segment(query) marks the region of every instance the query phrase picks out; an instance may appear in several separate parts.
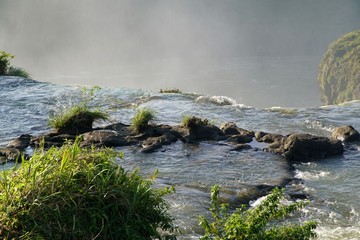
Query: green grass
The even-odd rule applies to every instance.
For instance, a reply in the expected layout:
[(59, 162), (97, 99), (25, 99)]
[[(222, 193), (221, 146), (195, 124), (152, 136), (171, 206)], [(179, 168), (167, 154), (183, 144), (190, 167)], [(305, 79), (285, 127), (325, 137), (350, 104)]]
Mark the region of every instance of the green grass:
[(23, 68), (10, 66), (9, 71), (8, 69), (7, 75), (13, 76), (17, 76), (25, 78), (30, 78), (30, 74), (25, 70)]
[(176, 88), (172, 88), (174, 89), (160, 89), (159, 93), (181, 93), (181, 90)]
[(80, 104), (69, 108), (61, 112), (59, 112), (51, 116), (49, 122), (52, 127), (58, 129), (69, 129), (85, 127), (91, 127), (94, 120), (108, 120), (108, 114), (104, 112), (98, 110), (90, 111), (88, 107), (82, 104)]
[(141, 132), (147, 128), (149, 124), (149, 122), (155, 119), (155, 115), (154, 111), (151, 110), (146, 108), (141, 108), (140, 110), (139, 108), (135, 115), (132, 119), (131, 126), (131, 128), (138, 132)]
[(316, 222), (311, 221), (297, 224), (290, 224), (285, 221), (281, 222), (282, 220), (304, 207), (307, 203), (302, 201), (286, 205), (279, 203), (283, 198), (283, 190), (275, 188), (269, 196), (258, 205), (253, 208), (248, 209), (244, 206), (231, 213), (227, 204), (220, 203), (219, 185), (215, 185), (212, 189), (211, 196), (212, 207), (210, 209), (213, 218), (213, 222), (209, 222), (204, 216), (199, 217), (199, 223), (206, 233), (199, 239), (206, 240), (215, 239), (220, 240), (224, 239), (233, 240), (249, 239), (274, 240), (305, 240), (317, 237), (314, 231), (316, 227)]
[(95, 92), (101, 89), (100, 87), (96, 86), (89, 89), (85, 88), (82, 89), (81, 102), (79, 103), (57, 112), (49, 117), (49, 125), (56, 129), (75, 130), (78, 132), (81, 132), (81, 130), (87, 130), (92, 129), (92, 125), (95, 120), (106, 120), (110, 117), (106, 112), (98, 110), (90, 110), (90, 103), (94, 98)]
[(211, 125), (210, 121), (207, 119), (202, 119), (198, 117), (194, 116), (184, 115), (181, 121), (181, 125), (190, 128), (195, 128), (201, 126), (206, 126)]
[(25, 161), (11, 169), (2, 171), (0, 178), (0, 239), (7, 239), (145, 239), (175, 239), (173, 234), (176, 229), (173, 224), (173, 220), (168, 213), (169, 205), (162, 197), (172, 192), (173, 188), (166, 188), (152, 189), (153, 179), (145, 180), (135, 171), (130, 173), (117, 164), (115, 160), (119, 153), (111, 149), (84, 149), (79, 147), (79, 138), (72, 144), (67, 144), (60, 148), (52, 148), (45, 152), (41, 149), (35, 152), (33, 157), (29, 161)]

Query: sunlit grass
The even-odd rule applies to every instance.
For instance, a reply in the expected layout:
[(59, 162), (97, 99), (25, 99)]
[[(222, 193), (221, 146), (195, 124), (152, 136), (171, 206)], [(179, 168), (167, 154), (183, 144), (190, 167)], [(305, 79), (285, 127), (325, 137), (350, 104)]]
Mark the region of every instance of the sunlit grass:
[(149, 122), (155, 119), (155, 115), (154, 111), (151, 110), (146, 108), (142, 108), (138, 110), (133, 118), (132, 117), (131, 128), (134, 129), (136, 131), (140, 132), (147, 128), (149, 124)]
[(175, 230), (172, 219), (167, 212), (169, 206), (162, 196), (172, 192), (171, 188), (152, 189), (152, 180), (144, 180), (136, 171), (129, 173), (116, 163), (115, 159), (121, 155), (111, 149), (87, 149), (79, 148), (79, 138), (73, 145), (68, 144), (60, 148), (52, 148), (45, 152), (41, 149), (35, 152), (34, 156), (28, 161), (24, 161), (19, 165), (9, 170), (2, 171), (0, 179), (0, 239), (160, 239), (165, 238), (167, 232)]

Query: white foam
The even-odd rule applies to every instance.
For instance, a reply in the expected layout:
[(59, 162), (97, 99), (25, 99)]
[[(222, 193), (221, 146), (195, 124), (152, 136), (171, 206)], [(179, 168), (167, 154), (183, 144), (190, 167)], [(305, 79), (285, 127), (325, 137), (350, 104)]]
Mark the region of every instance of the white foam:
[(242, 108), (250, 108), (250, 107), (243, 104), (239, 104), (236, 100), (226, 96), (213, 96), (204, 95), (197, 97), (195, 100), (195, 102), (200, 103), (204, 103), (209, 102), (217, 105), (226, 106), (226, 105), (235, 106)]
[(330, 176), (330, 172), (324, 171), (304, 171), (296, 170), (295, 173), (295, 177), (298, 178), (306, 180), (317, 180), (325, 177)]

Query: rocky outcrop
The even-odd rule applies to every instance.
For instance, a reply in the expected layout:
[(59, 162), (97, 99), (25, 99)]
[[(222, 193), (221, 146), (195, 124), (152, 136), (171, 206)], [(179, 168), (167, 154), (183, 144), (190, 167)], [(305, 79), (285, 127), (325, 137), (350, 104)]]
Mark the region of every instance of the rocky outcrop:
[(318, 77), (318, 81), (320, 86), (322, 103), (327, 104), (337, 104), (348, 101), (360, 99), (360, 30), (358, 30), (344, 35), (330, 45), (319, 66)]
[(344, 150), (343, 146), (341, 141), (337, 140), (330, 139), (325, 137), (321, 137), (308, 134), (292, 134), (288, 136), (288, 137), (275, 142), (267, 147), (267, 150), (271, 152), (277, 153), (283, 155), (287, 159), (291, 161), (308, 161), (321, 158), (342, 154)]
[(359, 141), (360, 139), (360, 135), (358, 131), (356, 130), (351, 126), (343, 126), (341, 127), (335, 128), (332, 133), (332, 138), (335, 139), (345, 142), (350, 142)]

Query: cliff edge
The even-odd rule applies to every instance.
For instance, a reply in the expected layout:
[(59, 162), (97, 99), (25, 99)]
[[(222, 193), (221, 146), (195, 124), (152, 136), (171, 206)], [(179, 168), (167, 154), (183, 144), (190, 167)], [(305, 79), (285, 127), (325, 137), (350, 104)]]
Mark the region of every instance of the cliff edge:
[(348, 101), (360, 99), (360, 30), (351, 32), (344, 35), (334, 42), (329, 45), (328, 49), (320, 63), (319, 67), (318, 76), (319, 86), (320, 84), (321, 98), (322, 102), (327, 105), (333, 104), (337, 104)]

